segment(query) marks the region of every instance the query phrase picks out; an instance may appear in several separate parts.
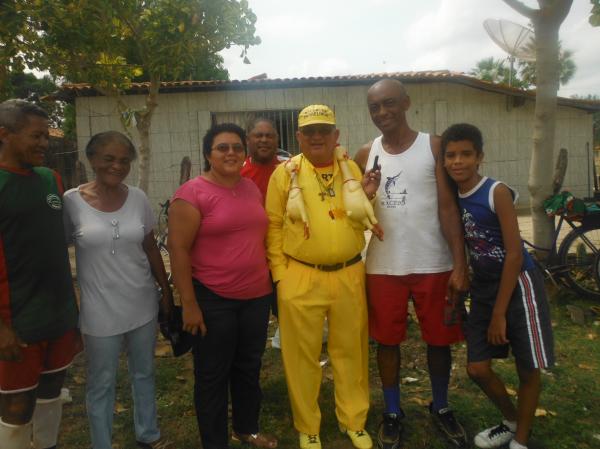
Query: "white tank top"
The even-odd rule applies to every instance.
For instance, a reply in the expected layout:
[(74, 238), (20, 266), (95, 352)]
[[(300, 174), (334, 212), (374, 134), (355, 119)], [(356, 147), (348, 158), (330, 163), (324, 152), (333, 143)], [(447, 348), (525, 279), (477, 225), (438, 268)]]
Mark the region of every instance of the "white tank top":
[(372, 145), (366, 168), (372, 168), (375, 156), (379, 155), (382, 176), (375, 207), (375, 214), (384, 232), (384, 242), (371, 238), (367, 253), (366, 269), (368, 274), (401, 275), (416, 273), (437, 273), (452, 270), (452, 258), (446, 241), (442, 233), (438, 215), (437, 185), (435, 171), (435, 160), (432, 153), (429, 134), (419, 133), (413, 144), (401, 154), (388, 154), (382, 146), (382, 135), (375, 139)]

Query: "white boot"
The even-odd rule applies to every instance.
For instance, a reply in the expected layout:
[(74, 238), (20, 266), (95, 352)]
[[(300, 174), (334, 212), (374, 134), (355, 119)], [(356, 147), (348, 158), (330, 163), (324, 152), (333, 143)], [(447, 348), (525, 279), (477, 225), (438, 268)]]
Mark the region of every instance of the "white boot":
[(328, 340), (328, 322), (327, 317), (324, 321), (323, 330), (322, 344), (326, 344)]
[(278, 326), (274, 335), (271, 340), (271, 344), (272, 348), (275, 348), (280, 349), (281, 347), (280, 343), (280, 339), (279, 326)]
[(2, 449), (30, 449), (30, 445), (32, 432), (32, 422), (22, 425), (5, 424), (0, 418), (0, 442)]
[(33, 417), (33, 445), (34, 449), (44, 449), (52, 447), (57, 444), (58, 435), (62, 414), (62, 398), (60, 396), (52, 399), (37, 399)]

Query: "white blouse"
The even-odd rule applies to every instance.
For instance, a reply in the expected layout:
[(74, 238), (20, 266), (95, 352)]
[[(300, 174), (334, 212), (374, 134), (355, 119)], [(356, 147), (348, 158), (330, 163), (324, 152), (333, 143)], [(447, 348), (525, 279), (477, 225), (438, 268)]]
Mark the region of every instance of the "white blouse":
[(156, 223), (154, 215), (144, 191), (128, 185), (128, 194), (125, 202), (119, 210), (112, 212), (103, 212), (94, 208), (82, 198), (78, 188), (71, 189), (64, 194), (64, 218), (67, 239), (74, 243), (76, 250), (77, 277), (81, 292), (80, 319), (81, 332), (93, 336), (102, 337), (121, 334), (146, 324), (157, 315), (159, 295), (151, 271), (149, 262), (142, 245), (145, 236), (152, 231)]

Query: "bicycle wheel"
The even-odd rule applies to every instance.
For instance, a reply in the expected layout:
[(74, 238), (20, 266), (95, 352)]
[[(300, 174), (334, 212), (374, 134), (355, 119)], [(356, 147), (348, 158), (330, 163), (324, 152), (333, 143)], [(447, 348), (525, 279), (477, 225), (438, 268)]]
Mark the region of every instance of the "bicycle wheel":
[(564, 239), (559, 248), (558, 254), (561, 267), (560, 272), (570, 288), (581, 295), (593, 299), (600, 300), (600, 287), (597, 281), (596, 268), (596, 263), (597, 255), (600, 254), (600, 228), (585, 228), (581, 227), (572, 230)]
[(167, 275), (167, 279), (170, 284), (172, 284), (172, 274), (170, 268), (170, 262), (168, 250), (166, 245), (163, 241), (159, 241), (157, 244), (164, 262), (165, 268)]
[(157, 222), (157, 226), (156, 231), (157, 235), (161, 235), (167, 232), (168, 226), (168, 218), (166, 214), (161, 210), (158, 217)]
[(600, 253), (598, 253), (594, 259), (593, 272), (597, 285), (600, 286)]

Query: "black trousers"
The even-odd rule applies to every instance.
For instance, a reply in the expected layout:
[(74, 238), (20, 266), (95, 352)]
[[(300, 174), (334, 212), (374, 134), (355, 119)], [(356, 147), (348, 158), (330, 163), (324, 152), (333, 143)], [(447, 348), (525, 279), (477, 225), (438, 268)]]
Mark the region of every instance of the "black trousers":
[(277, 288), (275, 283), (273, 283), (273, 290), (271, 308), (271, 313), (276, 317), (278, 317), (278, 313), (277, 294)]
[(249, 300), (235, 300), (221, 297), (194, 280), (196, 297), (204, 317), (207, 333), (204, 337), (197, 337), (194, 342), (193, 353), (195, 381), (194, 398), (197, 420), (202, 442), (203, 449), (228, 449), (228, 398), (230, 393), (232, 405), (232, 420), (233, 430), (240, 434), (253, 434), (258, 432), (258, 420), (262, 395), (259, 382), (262, 356), (265, 348), (270, 307), (272, 300), (271, 295)]

